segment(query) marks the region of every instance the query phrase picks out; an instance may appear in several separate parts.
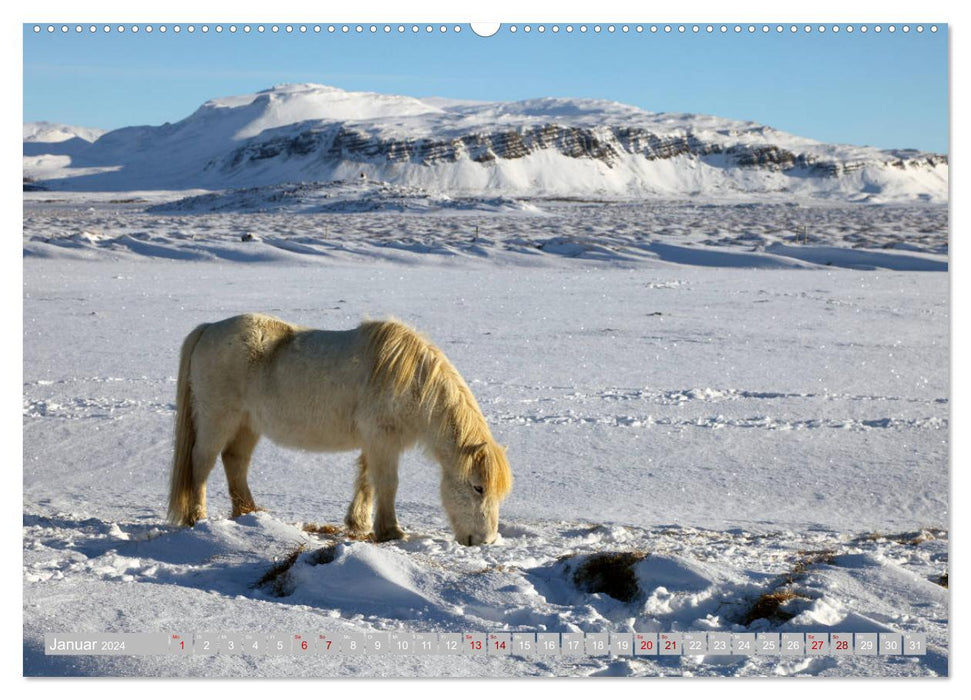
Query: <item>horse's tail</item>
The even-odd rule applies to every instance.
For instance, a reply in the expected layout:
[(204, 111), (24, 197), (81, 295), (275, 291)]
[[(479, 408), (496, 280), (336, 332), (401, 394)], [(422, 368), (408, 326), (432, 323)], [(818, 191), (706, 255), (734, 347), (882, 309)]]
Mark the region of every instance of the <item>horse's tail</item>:
[(191, 389), (189, 380), (191, 355), (200, 337), (209, 324), (202, 324), (193, 330), (186, 338), (182, 346), (177, 384), (175, 440), (174, 458), (171, 476), (168, 515), (168, 520), (177, 525), (191, 525), (190, 509), (193, 478), (192, 456), (196, 436), (191, 403)]

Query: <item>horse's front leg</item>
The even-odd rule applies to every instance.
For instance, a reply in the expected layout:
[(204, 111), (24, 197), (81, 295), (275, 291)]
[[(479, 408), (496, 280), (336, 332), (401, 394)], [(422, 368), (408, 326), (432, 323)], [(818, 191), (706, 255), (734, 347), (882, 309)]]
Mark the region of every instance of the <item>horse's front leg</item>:
[(358, 460), (358, 475), (355, 482), (355, 493), (345, 517), (345, 523), (348, 529), (357, 535), (364, 535), (372, 533), (373, 489), (368, 472), (366, 455), (362, 453)]
[(374, 522), (374, 530), (375, 540), (379, 542), (404, 538), (405, 534), (398, 524), (395, 511), (395, 501), (398, 482), (398, 454), (377, 454), (367, 451), (366, 455), (368, 475), (374, 490), (376, 505), (376, 510)]

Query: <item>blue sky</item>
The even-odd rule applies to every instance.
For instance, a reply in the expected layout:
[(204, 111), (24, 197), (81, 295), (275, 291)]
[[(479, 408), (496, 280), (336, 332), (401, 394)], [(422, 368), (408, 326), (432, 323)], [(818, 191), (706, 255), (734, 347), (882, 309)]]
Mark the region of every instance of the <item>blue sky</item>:
[(743, 33), (686, 33), (596, 33), (592, 31), (555, 34), (504, 30), (489, 38), (476, 37), (465, 24), (461, 33), (384, 34), (328, 33), (221, 33), (97, 32), (35, 33), (29, 24), (24, 26), (24, 121), (42, 120), (104, 128), (179, 121), (211, 97), (254, 92), (283, 82), (317, 82), (350, 90), (487, 100), (510, 100), (548, 96), (602, 98), (633, 104), (655, 112), (694, 112), (751, 120), (818, 140), (889, 148), (910, 147), (942, 153), (948, 152), (948, 78), (946, 25), (935, 32), (866, 32), (791, 32)]

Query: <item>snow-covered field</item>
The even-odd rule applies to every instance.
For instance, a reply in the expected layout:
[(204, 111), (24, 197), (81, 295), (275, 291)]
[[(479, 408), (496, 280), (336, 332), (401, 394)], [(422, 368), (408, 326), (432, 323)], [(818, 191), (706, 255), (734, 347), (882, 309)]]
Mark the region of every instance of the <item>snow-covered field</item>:
[(546, 267), (570, 260), (617, 267), (693, 266), (794, 269), (845, 268), (946, 271), (948, 248), (948, 211), (946, 206), (913, 204), (885, 206), (752, 201), (678, 200), (648, 202), (452, 197), (385, 183), (344, 181), (249, 188), (184, 197), (172, 192), (101, 193), (96, 196), (51, 192), (25, 192), (24, 249), (26, 256), (101, 260), (158, 258), (176, 260), (295, 263), (388, 261), (427, 265), (443, 260)]
[[(808, 207), (536, 203), (537, 213), (200, 214), (144, 214), (150, 195), (78, 196), (37, 193), (24, 195), (24, 671), (26, 675), (249, 676), (467, 676), (716, 675), (930, 676), (948, 674), (948, 439), (949, 429), (947, 211), (940, 207)], [(350, 328), (366, 317), (395, 316), (419, 328), (442, 348), (470, 384), (497, 438), (508, 447), (516, 485), (501, 511), (499, 542), (471, 549), (454, 543), (438, 497), (437, 467), (418, 451), (403, 459), (397, 509), (410, 539), (378, 545), (344, 538), (338, 527), (351, 495), (354, 454), (307, 454), (260, 443), (249, 479), (262, 512), (231, 520), (224, 476), (217, 470), (210, 479), (210, 518), (189, 530), (164, 523), (178, 348), (195, 324), (257, 310), (320, 328)], [(50, 632), (611, 632), (724, 631), (922, 632), (929, 650), (923, 657), (751, 657), (570, 658), (391, 656), (324, 658), (225, 656), (200, 658), (44, 656), (43, 635)], [(590, 590), (576, 574), (595, 553), (636, 553), (624, 576), (635, 587), (628, 602)], [(256, 587), (272, 567), (303, 546), (289, 570)], [(781, 592), (781, 607), (756, 607), (761, 595)]]

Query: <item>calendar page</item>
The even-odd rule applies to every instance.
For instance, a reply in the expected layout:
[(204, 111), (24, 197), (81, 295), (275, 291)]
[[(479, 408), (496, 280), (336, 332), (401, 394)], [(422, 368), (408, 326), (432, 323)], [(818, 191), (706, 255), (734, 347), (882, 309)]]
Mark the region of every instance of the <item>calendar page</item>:
[(893, 18), (723, 7), (705, 14), (631, 5), (532, 15), (396, 10), (263, 7), (257, 21), (243, 9), (132, 20), (130, 12), (26, 7), (19, 31), (23, 61), (22, 325), (23, 673), (25, 677), (259, 678), (948, 677), (951, 399), (949, 24), (938, 8), (912, 7)]

